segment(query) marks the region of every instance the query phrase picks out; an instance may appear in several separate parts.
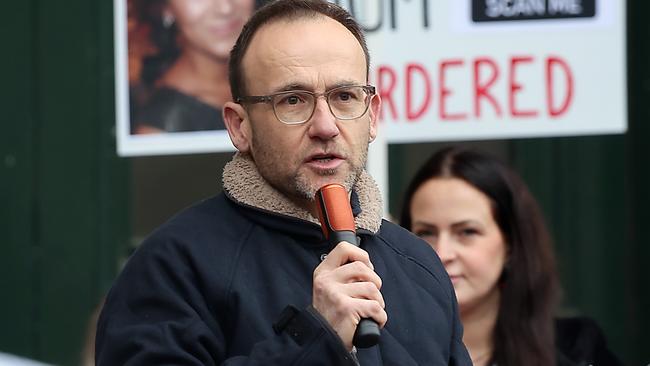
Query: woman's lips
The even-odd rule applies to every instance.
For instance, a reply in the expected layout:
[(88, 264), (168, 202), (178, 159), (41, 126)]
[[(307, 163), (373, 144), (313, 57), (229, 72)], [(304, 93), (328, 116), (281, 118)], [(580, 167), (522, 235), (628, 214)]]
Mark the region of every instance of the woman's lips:
[(462, 276), (460, 275), (449, 275), (450, 279), (451, 279), (452, 283), (455, 283), (461, 280), (462, 278)]
[(222, 35), (228, 35), (232, 33), (239, 33), (244, 24), (239, 20), (232, 20), (227, 22), (216, 24), (209, 25), (210, 33), (216, 36)]

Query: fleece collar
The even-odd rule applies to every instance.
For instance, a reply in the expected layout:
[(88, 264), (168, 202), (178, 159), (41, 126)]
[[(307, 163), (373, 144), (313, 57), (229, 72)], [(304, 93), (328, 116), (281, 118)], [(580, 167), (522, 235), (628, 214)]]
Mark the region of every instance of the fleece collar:
[[(223, 172), (223, 188), (232, 199), (238, 203), (264, 210), (308, 221), (320, 225), (318, 220), (306, 210), (299, 207), (270, 185), (260, 174), (249, 155), (236, 152), (232, 160), (225, 165)], [(380, 192), (372, 177), (364, 169), (353, 189), (353, 198), (357, 197), (360, 210), (355, 210), (355, 221), (357, 229), (363, 229), (375, 233), (379, 230), (382, 218), (382, 202)]]

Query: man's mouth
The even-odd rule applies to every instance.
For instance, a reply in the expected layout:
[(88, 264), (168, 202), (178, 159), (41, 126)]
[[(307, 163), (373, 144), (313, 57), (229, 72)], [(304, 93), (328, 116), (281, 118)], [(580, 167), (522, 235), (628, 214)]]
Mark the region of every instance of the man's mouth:
[(310, 156), (309, 156), (308, 160), (325, 161), (327, 161), (335, 159), (342, 159), (344, 158), (340, 155), (336, 153), (330, 152), (317, 152), (319, 153), (315, 153)]
[(306, 160), (307, 164), (317, 169), (335, 169), (345, 160), (341, 156), (334, 154), (329, 154), (324, 153), (320, 154), (314, 154)]
[(334, 157), (330, 155), (326, 155), (322, 156), (316, 156), (312, 158), (312, 160), (324, 162), (326, 162), (330, 161), (334, 159)]

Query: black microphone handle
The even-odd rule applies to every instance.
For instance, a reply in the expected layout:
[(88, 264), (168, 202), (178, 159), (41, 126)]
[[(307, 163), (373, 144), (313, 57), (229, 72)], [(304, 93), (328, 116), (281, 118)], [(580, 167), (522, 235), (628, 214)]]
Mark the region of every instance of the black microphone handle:
[[(358, 348), (368, 348), (374, 346), (379, 342), (380, 334), (380, 330), (377, 322), (370, 318), (363, 318), (357, 326), (353, 339), (353, 345)], [(337, 245), (340, 241), (345, 241), (357, 246), (359, 245), (357, 236), (354, 232), (345, 230), (343, 231), (329, 231), (329, 241), (332, 246)]]
[(339, 242), (344, 241), (352, 244), (356, 246), (360, 246), (355, 232), (344, 230), (339, 231), (331, 230), (329, 233), (329, 242), (333, 247), (339, 243)]

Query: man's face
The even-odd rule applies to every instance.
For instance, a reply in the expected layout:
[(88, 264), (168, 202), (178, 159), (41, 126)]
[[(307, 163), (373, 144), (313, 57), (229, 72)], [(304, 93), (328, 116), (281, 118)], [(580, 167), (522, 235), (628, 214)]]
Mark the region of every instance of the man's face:
[[(315, 113), (306, 123), (298, 125), (285, 125), (276, 118), (271, 104), (248, 104), (241, 126), (245, 132), (244, 144), (237, 146), (240, 150), (250, 153), (263, 177), (274, 187), (292, 199), (303, 202), (311, 209), (311, 202), (316, 191), (325, 184), (334, 183), (344, 184), (349, 191), (364, 167), (369, 143), (376, 135), (376, 119), (380, 103), (379, 96), (374, 96), (371, 101), (369, 110), (356, 120), (337, 120), (330, 111), (324, 97), (317, 98)], [(324, 17), (273, 22), (259, 29), (250, 44), (242, 63), (248, 95), (265, 95), (288, 90), (304, 90), (321, 93), (341, 85), (366, 85), (366, 60), (359, 42), (344, 26), (332, 19)]]

